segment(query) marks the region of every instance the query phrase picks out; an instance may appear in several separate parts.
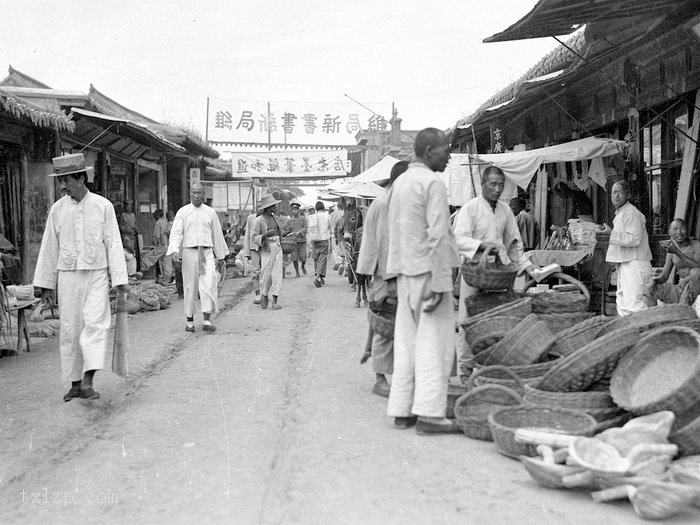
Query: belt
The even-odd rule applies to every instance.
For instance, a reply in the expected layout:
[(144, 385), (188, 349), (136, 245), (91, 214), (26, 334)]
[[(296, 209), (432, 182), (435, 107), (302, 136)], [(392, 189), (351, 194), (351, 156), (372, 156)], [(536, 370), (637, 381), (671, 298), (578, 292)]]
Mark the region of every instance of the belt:
[(191, 247), (186, 247), (184, 248), (191, 249), (201, 249), (199, 248), (206, 249), (211, 249), (214, 247), (210, 246), (189, 246)]

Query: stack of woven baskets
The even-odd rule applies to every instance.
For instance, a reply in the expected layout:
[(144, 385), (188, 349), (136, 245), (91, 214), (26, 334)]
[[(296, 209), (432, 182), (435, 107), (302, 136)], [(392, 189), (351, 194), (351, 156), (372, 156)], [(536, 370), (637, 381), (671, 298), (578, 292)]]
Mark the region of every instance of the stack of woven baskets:
[[(670, 439), (685, 454), (700, 454), (700, 321), (691, 307), (677, 305), (663, 305), (622, 318), (590, 316), (562, 330), (547, 325), (533, 310), (534, 299), (529, 297), (504, 305), (471, 319), (465, 327), (465, 335), (475, 354), (473, 362), (474, 370), (467, 386), (467, 392), (455, 402), (454, 414), (461, 429), (469, 437), (494, 441), (500, 453), (512, 457), (535, 454), (534, 448), (515, 442), (513, 433), (521, 427), (543, 428), (576, 435), (594, 435), (608, 428), (621, 426), (633, 415), (642, 415), (670, 409), (677, 417)], [(492, 330), (490, 338), (486, 330), (490, 325)]]

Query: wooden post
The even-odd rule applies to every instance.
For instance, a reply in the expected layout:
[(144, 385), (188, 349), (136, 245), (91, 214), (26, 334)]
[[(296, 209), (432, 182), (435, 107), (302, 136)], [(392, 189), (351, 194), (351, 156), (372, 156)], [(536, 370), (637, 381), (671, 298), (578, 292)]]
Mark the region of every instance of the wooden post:
[[(21, 178), (17, 182), (22, 205), (22, 210), (17, 215), (22, 217), (21, 223), (22, 229), (18, 232), (21, 236), (21, 242), (16, 243), (21, 245), (21, 252), (20, 254), (22, 266), (22, 282), (31, 282), (33, 275), (33, 267), (31, 273), (28, 266), (29, 252), (29, 244), (30, 236), (28, 232), (30, 220), (26, 213), (32, 213), (29, 204), (29, 190), (28, 161), (26, 151), (22, 146), (21, 157)], [(18, 346), (21, 334), (18, 329)]]
[(697, 149), (698, 131), (700, 128), (700, 110), (697, 109), (700, 104), (700, 90), (696, 90), (695, 105), (693, 112), (693, 122), (685, 141), (680, 177), (678, 187), (674, 217), (682, 218), (686, 218), (688, 205), (690, 200), (693, 178), (693, 170)]

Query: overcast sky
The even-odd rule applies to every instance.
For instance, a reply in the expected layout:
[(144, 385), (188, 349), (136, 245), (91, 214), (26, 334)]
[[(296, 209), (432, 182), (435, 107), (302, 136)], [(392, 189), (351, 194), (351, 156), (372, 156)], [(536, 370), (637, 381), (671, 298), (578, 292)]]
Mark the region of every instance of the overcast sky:
[(204, 135), (207, 96), (244, 100), (347, 102), (346, 94), (387, 116), (393, 100), (406, 129), (420, 129), (427, 126), (450, 127), (501, 88), (516, 79), (557, 44), (552, 38), (500, 43), (482, 44), (482, 39), (504, 29), (531, 10), (537, 0), (447, 0), (430, 2), (409, 0), (296, 0), (292, 1), (238, 0), (185, 1), (181, 0), (61, 0), (0, 0), (0, 73), (2, 79), (9, 65), (54, 88), (87, 91), (90, 83), (117, 102), (157, 120), (192, 125)]

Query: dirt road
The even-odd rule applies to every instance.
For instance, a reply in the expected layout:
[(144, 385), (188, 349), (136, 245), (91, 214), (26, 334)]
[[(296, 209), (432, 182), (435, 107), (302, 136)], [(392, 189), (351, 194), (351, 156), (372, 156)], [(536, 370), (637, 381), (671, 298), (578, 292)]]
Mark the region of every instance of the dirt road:
[[(52, 408), (75, 425), (75, 434), (55, 436), (38, 421), (36, 441), (47, 443), (31, 456), (21, 456), (28, 470), (4, 482), (0, 503), (1, 523), (114, 523), (355, 524), (392, 523), (546, 524), (639, 523), (629, 504), (595, 505), (587, 494), (545, 490), (536, 486), (517, 462), (498, 455), (491, 443), (470, 440), (460, 435), (426, 437), (395, 429), (385, 413), (385, 400), (370, 393), (374, 377), (369, 365), (359, 365), (365, 333), (366, 309), (355, 309), (346, 281), (331, 275), (325, 288), (315, 289), (310, 277), (285, 280), (280, 302), (285, 308), (275, 312), (254, 307), (250, 296), (217, 319), (217, 333), (178, 334), (165, 359), (123, 397), (98, 401), (53, 402)], [(700, 516), (697, 512), (666, 523), (697, 523)]]

